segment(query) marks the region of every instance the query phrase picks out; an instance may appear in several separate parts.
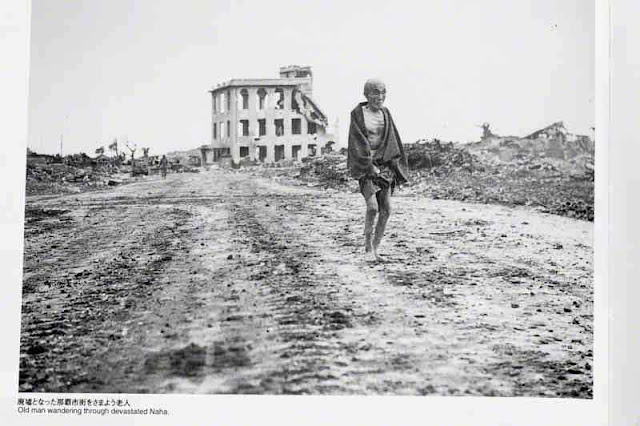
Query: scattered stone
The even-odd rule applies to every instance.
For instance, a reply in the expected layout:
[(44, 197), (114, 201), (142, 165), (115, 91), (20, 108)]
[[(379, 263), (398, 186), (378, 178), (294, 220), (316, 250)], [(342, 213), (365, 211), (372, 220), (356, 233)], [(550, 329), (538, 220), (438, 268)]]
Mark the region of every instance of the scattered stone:
[(32, 346), (27, 350), (27, 354), (32, 355), (36, 355), (41, 354), (46, 352), (46, 350), (42, 345), (36, 344)]

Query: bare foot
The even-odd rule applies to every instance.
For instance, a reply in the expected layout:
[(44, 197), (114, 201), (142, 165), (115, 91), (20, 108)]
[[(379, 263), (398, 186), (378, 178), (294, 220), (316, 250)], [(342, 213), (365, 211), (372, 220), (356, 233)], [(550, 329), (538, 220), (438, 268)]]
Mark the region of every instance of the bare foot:
[(374, 260), (381, 263), (386, 261), (384, 257), (383, 257), (377, 252), (377, 248), (374, 247), (372, 251), (373, 253)]

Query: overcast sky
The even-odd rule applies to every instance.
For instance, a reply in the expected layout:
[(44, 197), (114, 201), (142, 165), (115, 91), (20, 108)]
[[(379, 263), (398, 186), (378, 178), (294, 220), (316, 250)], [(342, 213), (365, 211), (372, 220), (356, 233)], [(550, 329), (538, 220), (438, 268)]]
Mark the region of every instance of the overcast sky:
[(230, 78), (277, 78), (279, 66), (292, 64), (311, 65), (314, 73), (314, 97), (331, 121), (339, 120), (341, 145), (345, 143), (350, 111), (362, 98), (362, 85), (368, 77), (381, 77), (387, 84), (387, 102), (405, 143), (424, 137), (458, 141), (478, 140), (481, 130), (475, 125), (488, 121), (499, 135), (523, 135), (561, 119), (573, 133), (593, 135), (594, 116), (594, 2), (583, 0), (474, 0), (386, 1), (201, 0), (82, 0), (32, 0), (29, 146), (39, 152), (58, 153), (60, 136), (64, 134), (64, 154), (83, 151), (90, 153), (114, 138), (125, 138), (151, 148), (151, 154), (194, 148), (210, 141), (210, 87)]

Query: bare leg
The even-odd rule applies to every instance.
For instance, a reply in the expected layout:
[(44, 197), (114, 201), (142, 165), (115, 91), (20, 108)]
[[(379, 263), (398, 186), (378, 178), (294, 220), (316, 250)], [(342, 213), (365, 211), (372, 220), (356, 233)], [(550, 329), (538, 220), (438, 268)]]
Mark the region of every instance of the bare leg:
[(375, 236), (373, 240), (373, 252), (376, 260), (381, 261), (382, 259), (378, 253), (378, 249), (385, 231), (386, 226), (391, 213), (391, 193), (389, 188), (385, 188), (376, 193), (376, 199), (378, 206), (379, 213), (376, 228)]
[(364, 230), (365, 240), (365, 252), (370, 253), (372, 250), (372, 237), (374, 225), (378, 211), (378, 204), (377, 200), (375, 196), (371, 196), (366, 201), (366, 213)]

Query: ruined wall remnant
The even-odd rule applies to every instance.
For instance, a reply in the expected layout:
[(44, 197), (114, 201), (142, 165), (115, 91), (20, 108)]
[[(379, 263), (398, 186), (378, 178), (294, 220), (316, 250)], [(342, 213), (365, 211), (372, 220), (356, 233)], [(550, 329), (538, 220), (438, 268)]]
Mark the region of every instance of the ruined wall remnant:
[(496, 136), (490, 129), (490, 124), (486, 122), (479, 126), (483, 129), (482, 140), (488, 139)]

